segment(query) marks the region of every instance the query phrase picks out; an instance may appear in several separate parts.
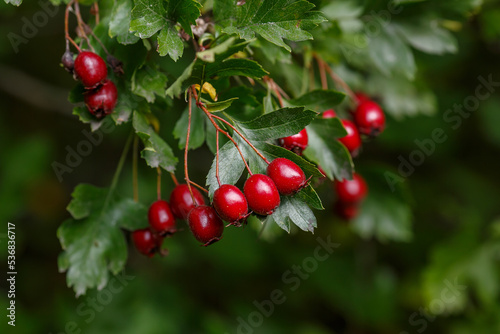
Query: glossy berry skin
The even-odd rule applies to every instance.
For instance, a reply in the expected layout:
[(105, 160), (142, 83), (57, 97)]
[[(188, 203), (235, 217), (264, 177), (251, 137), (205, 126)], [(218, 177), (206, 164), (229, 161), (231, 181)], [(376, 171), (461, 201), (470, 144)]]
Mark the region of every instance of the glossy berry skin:
[(107, 67), (105, 61), (98, 55), (92, 52), (88, 51), (83, 51), (78, 54), (75, 60), (74, 65), (74, 71), (77, 77), (82, 83), (86, 88), (94, 88), (106, 79), (107, 75)]
[(195, 238), (200, 242), (207, 246), (221, 239), (223, 233), (224, 225), (222, 221), (212, 206), (201, 205), (194, 208), (190, 211), (187, 218), (189, 226)]
[(236, 186), (227, 184), (223, 184), (214, 192), (213, 201), (213, 205), (215, 209), (221, 218), (226, 221), (234, 224), (239, 225), (241, 221), (246, 219), (248, 212), (248, 204), (246, 199), (243, 193)]
[(151, 205), (148, 212), (148, 218), (149, 224), (152, 230), (162, 236), (170, 235), (176, 232), (176, 223), (175, 218), (168, 203), (163, 200), (158, 200)]
[(254, 174), (247, 179), (244, 185), (243, 191), (246, 198), (247, 198), (248, 204), (251, 210), (260, 215), (271, 215), (280, 203), (280, 196), (277, 188), (273, 181), (269, 176), (262, 174)]
[(175, 187), (170, 196), (170, 205), (172, 212), (176, 218), (181, 219), (187, 219), (189, 213), (192, 209), (198, 205), (204, 205), (205, 201), (201, 193), (195, 188), (191, 187), (195, 199), (194, 203), (188, 188), (187, 184), (180, 184)]
[(345, 136), (338, 139), (349, 151), (352, 155), (356, 155), (362, 143), (361, 137), (355, 124), (349, 120), (343, 120), (341, 121), (344, 127), (348, 134)]
[(308, 135), (306, 130), (305, 128), (296, 134), (288, 137), (280, 138), (279, 141), (279, 145), (288, 150), (292, 151), (297, 154), (301, 155), (303, 150), (307, 147), (308, 143)]
[(145, 255), (149, 257), (153, 257), (159, 250), (162, 244), (163, 238), (154, 234), (148, 227), (143, 229), (139, 229), (132, 232), (132, 239), (134, 244), (136, 248), (140, 253)]
[(88, 91), (85, 95), (84, 100), (89, 112), (99, 119), (107, 115), (112, 113), (116, 105), (118, 94), (116, 87), (112, 81), (106, 80), (103, 84), (94, 90)]
[(354, 173), (352, 180), (335, 181), (334, 185), (336, 192), (338, 196), (338, 200), (344, 204), (354, 204), (358, 203), (362, 201), (366, 195), (368, 191), (368, 187), (365, 181), (360, 174)]
[(359, 103), (360, 103), (371, 100), (370, 99), (370, 97), (364, 93), (360, 92), (356, 92), (355, 94), (356, 102)]
[(322, 114), (322, 118), (325, 119), (333, 118), (337, 117), (337, 116), (336, 112), (332, 109), (331, 109), (324, 111)]
[(375, 102), (367, 100), (359, 104), (354, 113), (354, 120), (358, 128), (360, 133), (367, 135), (372, 137), (377, 136), (384, 130), (385, 126), (385, 116), (383, 111), (379, 105)]
[(337, 201), (335, 204), (334, 210), (337, 215), (345, 220), (349, 221), (355, 218), (358, 214), (359, 209), (357, 204), (346, 203), (340, 202), (342, 201)]
[(288, 159), (284, 158), (276, 158), (268, 165), (267, 170), (267, 174), (272, 180), (276, 186), (280, 194), (285, 195), (291, 195), (296, 193), (306, 185), (306, 178), (304, 173), (300, 167), (296, 164)]

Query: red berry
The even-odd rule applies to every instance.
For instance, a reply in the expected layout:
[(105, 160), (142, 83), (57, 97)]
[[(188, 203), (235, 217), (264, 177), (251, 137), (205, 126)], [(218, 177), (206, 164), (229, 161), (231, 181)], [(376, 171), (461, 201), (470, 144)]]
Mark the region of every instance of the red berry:
[(148, 218), (149, 224), (152, 230), (163, 236), (172, 234), (176, 232), (176, 225), (175, 218), (168, 203), (163, 200), (158, 200), (151, 205), (148, 212)]
[(343, 119), (342, 123), (344, 127), (347, 132), (347, 135), (338, 139), (349, 151), (352, 155), (356, 155), (362, 143), (360, 135), (354, 123), (348, 120)]
[(332, 109), (331, 109), (324, 111), (322, 115), (322, 118), (326, 119), (333, 118), (337, 117), (337, 116), (336, 112)]
[(365, 101), (369, 101), (370, 99), (370, 97), (364, 93), (360, 92), (356, 92), (355, 95), (355, 97), (357, 101), (357, 103), (361, 103)]
[(279, 141), (280, 146), (281, 146), (288, 150), (292, 151), (297, 154), (301, 155), (303, 150), (307, 147), (308, 143), (308, 135), (306, 130), (305, 128), (302, 130), (297, 134), (288, 137), (280, 138)]
[(248, 204), (251, 210), (260, 215), (271, 215), (277, 206), (278, 207), (280, 203), (280, 196), (275, 184), (271, 178), (262, 174), (254, 174), (247, 179), (244, 185), (244, 192), (246, 199), (247, 197)]
[(223, 184), (214, 192), (213, 203), (214, 208), (222, 219), (228, 222), (238, 224), (247, 217), (248, 209), (248, 204), (246, 199), (243, 193), (235, 185)]
[(84, 99), (87, 107), (89, 111), (99, 119), (111, 113), (112, 113), (117, 101), (117, 97), (118, 93), (116, 87), (112, 81), (106, 80), (102, 85), (97, 88), (86, 93)]
[(383, 111), (379, 105), (375, 102), (369, 100), (363, 102), (359, 104), (354, 113), (354, 120), (358, 128), (360, 133), (370, 136), (377, 136), (384, 130), (385, 124), (385, 116)]
[(195, 188), (191, 187), (195, 201), (194, 203), (188, 188), (187, 184), (180, 184), (175, 187), (170, 196), (170, 205), (172, 212), (176, 218), (181, 219), (187, 219), (189, 213), (192, 209), (198, 205), (204, 205), (205, 201), (201, 193)]
[(276, 186), (280, 194), (285, 195), (291, 195), (297, 192), (301, 189), (306, 185), (306, 178), (304, 173), (300, 167), (293, 162), (285, 158), (276, 158), (271, 162), (267, 168), (267, 174), (272, 180)]
[(336, 214), (342, 218), (348, 221), (351, 220), (357, 216), (359, 209), (357, 204), (348, 203), (344, 203), (340, 201), (335, 202), (335, 207), (334, 209)]
[(75, 60), (74, 65), (74, 70), (76, 75), (80, 80), (85, 87), (89, 88), (93, 88), (106, 79), (107, 75), (107, 69), (105, 61), (98, 55), (92, 52), (88, 51), (84, 51), (79, 53)]
[(216, 212), (211, 206), (202, 205), (193, 208), (189, 213), (188, 218), (188, 223), (191, 230), (195, 238), (206, 246), (207, 246), (221, 239), (223, 233), (224, 225), (222, 221), (219, 217)]
[(158, 252), (160, 248), (163, 241), (163, 238), (154, 234), (149, 228), (142, 229), (136, 230), (132, 232), (132, 239), (137, 250), (141, 253), (150, 257), (154, 256), (154, 254)]
[(351, 204), (358, 203), (363, 200), (366, 195), (368, 191), (368, 187), (364, 179), (359, 174), (355, 173), (353, 175), (353, 179), (351, 180), (335, 181), (334, 185), (339, 201), (345, 204)]

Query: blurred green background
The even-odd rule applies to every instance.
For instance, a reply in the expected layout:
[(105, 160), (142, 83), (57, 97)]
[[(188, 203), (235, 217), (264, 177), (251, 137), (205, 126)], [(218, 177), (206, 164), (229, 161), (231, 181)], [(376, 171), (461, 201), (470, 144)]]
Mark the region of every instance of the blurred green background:
[[(414, 141), (430, 138), (434, 129), (442, 128), (447, 137), (404, 182), (411, 200), (413, 226), (388, 226), (414, 235), (405, 242), (389, 241), (381, 242), (379, 238), (364, 238), (333, 214), (331, 184), (325, 181), (318, 189), (327, 210), (317, 213), (319, 224), (314, 235), (296, 231), (289, 236), (281, 232), (269, 241), (258, 239), (258, 228), (226, 229), (223, 240), (206, 249), (199, 246), (186, 230), (165, 243), (171, 254), (165, 258), (146, 259), (131, 247), (125, 273), (102, 291), (93, 290), (78, 298), (66, 284), (65, 274), (58, 272), (57, 257), (61, 249), (55, 233), (61, 222), (69, 216), (65, 209), (74, 187), (81, 182), (108, 187), (129, 130), (128, 126), (118, 128), (104, 139), (81, 164), (59, 182), (51, 166), (54, 161), (64, 162), (67, 146), (74, 148), (84, 137), (82, 131), (89, 128), (72, 115), (67, 96), (75, 82), (58, 64), (64, 50), (63, 7), (15, 51), (8, 37), (11, 32), (21, 35), (24, 24), (41, 8), (38, 2), (26, 1), (18, 8), (0, 3), (0, 223), (0, 248), (2, 272), (7, 272), (7, 221), (16, 224), (16, 328), (6, 326), (7, 284), (2, 278), (0, 293), (1, 333), (263, 333), (323, 334), (328, 333), (362, 334), (367, 333), (401, 334), (426, 333), (500, 333), (500, 179), (497, 174), (500, 169), (500, 86), (454, 129), (444, 117), (446, 111), (475, 93), (479, 75), (500, 82), (500, 14), (497, 1), (487, 2), (482, 13), (471, 17), (456, 34), (459, 52), (453, 55), (433, 56), (415, 53), (420, 73), (437, 97), (438, 112), (433, 115), (391, 119), (382, 137), (365, 145), (362, 156), (354, 162), (362, 172), (382, 168), (398, 169), (400, 155), (407, 158), (417, 147)], [(213, 157), (205, 147), (190, 154), (192, 179), (202, 184)], [(139, 177), (141, 201), (146, 204), (154, 200), (156, 176), (153, 170), (141, 163)], [(160, 115), (163, 136), (174, 147), (178, 146), (170, 134), (179, 115)], [(339, 244), (322, 262), (314, 258), (319, 238)], [(132, 166), (128, 163), (120, 180), (120, 193), (131, 195)], [(162, 191), (168, 195), (174, 184), (165, 176)], [(391, 211), (390, 202), (377, 210)], [(270, 298), (281, 300), (271, 306)], [(299, 265), (302, 269), (302, 273), (294, 272)], [(263, 312), (257, 305), (266, 305)]]

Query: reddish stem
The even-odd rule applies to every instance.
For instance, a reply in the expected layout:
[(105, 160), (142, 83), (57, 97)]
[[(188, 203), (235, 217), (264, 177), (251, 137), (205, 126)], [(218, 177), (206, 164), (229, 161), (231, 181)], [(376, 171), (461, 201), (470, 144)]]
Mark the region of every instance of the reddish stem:
[(317, 61), (320, 74), (322, 89), (324, 89), (324, 90), (328, 89), (328, 84), (326, 74), (325, 64), (318, 56), (316, 59)]
[(69, 12), (74, 1), (70, 1), (66, 7), (65, 14), (65, 38), (67, 42), (70, 41), (73, 45), (78, 51), (78, 52), (82, 52), (80, 48), (72, 38), (70, 37), (69, 32)]
[(99, 8), (98, 3), (96, 2), (94, 2), (92, 10), (92, 12), (95, 16), (95, 21), (96, 25), (98, 25), (100, 21)]
[(209, 193), (207, 189), (206, 189), (200, 185), (190, 180), (189, 182), (196, 187), (201, 190), (208, 194)]
[(157, 199), (160, 200), (161, 200), (161, 173), (162, 175), (161, 168), (159, 167), (157, 167)]
[(75, 1), (75, 15), (77, 19), (77, 22), (80, 33), (87, 43), (87, 44), (92, 51), (95, 52), (95, 50), (91, 44), (87, 35), (85, 31), (85, 27), (86, 25), (83, 20), (81, 16), (79, 5), (78, 1)]
[(177, 186), (179, 185), (179, 184), (177, 179), (174, 173), (170, 172), (171, 177), (176, 187)]
[(333, 81), (341, 87), (356, 105), (358, 102), (353, 91), (350, 88), (345, 81), (336, 74), (325, 61), (316, 54), (314, 54), (314, 56), (318, 63), (318, 66), (321, 66), (329, 74)]
[(221, 184), (221, 183), (219, 175), (219, 132), (217, 129), (216, 134), (216, 178), (220, 188)]
[(267, 158), (263, 156), (257, 148), (238, 130), (229, 122), (226, 120), (220, 117), (215, 115), (210, 115), (214, 118), (219, 120), (227, 125), (241, 137), (256, 153), (256, 154), (268, 164), (270, 164), (270, 163)]
[(192, 93), (193, 89), (192, 88), (189, 90), (188, 115), (188, 123), (186, 139), (184, 157), (184, 168), (185, 180), (187, 184), (189, 191), (193, 201), (193, 203), (197, 203), (193, 194), (191, 186), (191, 182), (189, 178), (188, 171), (188, 155), (189, 143), (191, 127), (192, 109)]

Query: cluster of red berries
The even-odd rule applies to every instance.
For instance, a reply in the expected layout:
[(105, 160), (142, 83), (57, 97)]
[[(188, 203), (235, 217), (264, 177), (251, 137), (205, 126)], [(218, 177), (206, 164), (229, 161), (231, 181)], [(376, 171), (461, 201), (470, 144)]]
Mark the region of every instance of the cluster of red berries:
[(280, 203), (280, 195), (292, 195), (307, 185), (307, 181), (304, 172), (296, 163), (284, 158), (277, 158), (268, 165), (266, 174), (253, 174), (246, 181), (243, 188), (243, 192), (236, 186), (228, 184), (221, 185), (214, 193), (212, 206), (206, 205), (203, 196), (196, 188), (191, 188), (191, 192), (186, 184), (176, 186), (170, 195), (170, 204), (163, 200), (158, 200), (151, 205), (148, 212), (149, 227), (134, 231), (132, 237), (134, 243), (139, 252), (150, 257), (157, 253), (166, 254), (161, 248), (164, 238), (177, 232), (176, 218), (186, 220), (194, 237), (205, 246), (209, 245), (221, 239), (224, 227), (223, 221), (227, 221), (230, 225), (241, 226), (252, 212), (259, 215), (271, 215)]
[[(370, 137), (376, 137), (385, 129), (385, 116), (381, 107), (366, 95), (362, 93), (355, 93), (357, 105), (356, 109), (351, 114), (353, 120), (345, 119), (340, 120), (348, 134), (338, 139), (348, 150), (353, 157), (357, 156), (362, 144), (361, 134)], [(365, 181), (360, 175), (355, 173), (352, 180), (336, 181), (334, 187), (338, 197), (335, 207), (335, 211), (343, 218), (349, 220), (355, 217), (358, 212), (359, 205), (366, 195), (368, 188)], [(289, 137), (281, 138), (278, 141), (281, 146), (299, 155), (308, 146), (308, 137), (307, 130), (303, 129), (298, 133)], [(322, 112), (322, 118), (326, 119), (338, 117), (336, 112), (332, 109)]]
[(87, 51), (81, 51), (74, 60), (73, 55), (70, 51), (66, 51), (62, 58), (62, 62), (65, 69), (74, 74), (75, 78), (81, 81), (86, 90), (84, 94), (84, 100), (88, 110), (92, 114), (98, 119), (112, 113), (116, 105), (118, 94), (115, 84), (107, 78), (108, 71), (106, 63), (100, 56), (93, 52)]

